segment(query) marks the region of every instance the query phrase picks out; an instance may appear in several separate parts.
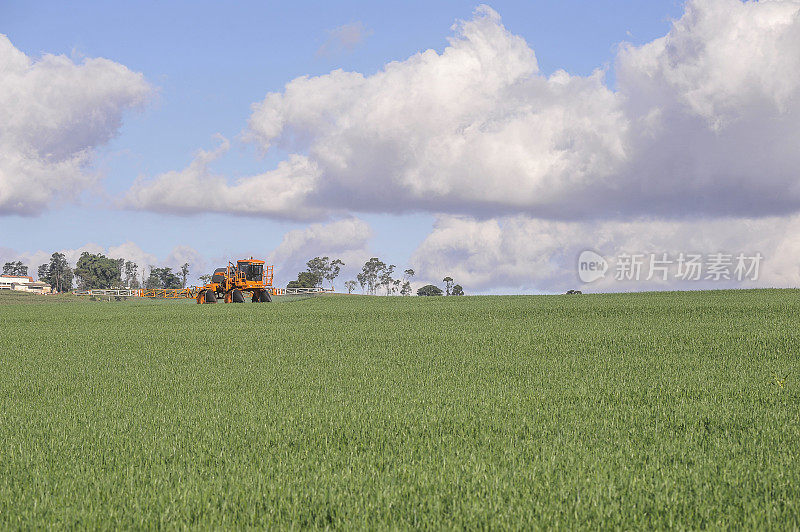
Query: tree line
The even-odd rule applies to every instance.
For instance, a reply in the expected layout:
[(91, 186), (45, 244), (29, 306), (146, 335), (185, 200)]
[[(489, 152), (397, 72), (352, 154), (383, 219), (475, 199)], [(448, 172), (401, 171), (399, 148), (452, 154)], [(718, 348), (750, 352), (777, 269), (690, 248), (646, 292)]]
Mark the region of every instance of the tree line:
[[(189, 263), (184, 263), (179, 271), (173, 272), (172, 268), (150, 266), (141, 270), (141, 277), (138, 263), (121, 258), (109, 258), (102, 254), (82, 253), (77, 262), (75, 268), (71, 268), (64, 254), (57, 252), (52, 254), (49, 262), (39, 266), (37, 272), (39, 280), (48, 283), (56, 293), (72, 291), (74, 282), (78, 289), (149, 288), (185, 288), (190, 270)], [(3, 269), (4, 274), (27, 276), (28, 267), (18, 261), (5, 263)]]
[[(366, 294), (375, 295), (382, 290), (385, 295), (395, 295), (408, 296), (412, 294), (411, 281), (415, 274), (414, 270), (410, 268), (403, 270), (402, 275), (395, 277), (396, 266), (392, 264), (387, 264), (376, 257), (372, 257), (364, 264), (354, 280), (348, 280), (344, 284), (350, 295), (360, 286), (362, 293)], [(286, 288), (310, 288), (321, 287), (326, 279), (333, 286), (334, 279), (340, 274), (341, 269), (345, 264), (341, 259), (332, 259), (325, 256), (312, 258), (306, 264), (307, 270), (298, 273), (296, 279), (289, 282)], [(417, 290), (417, 295), (421, 296), (454, 295), (464, 295), (463, 288), (448, 276), (443, 279), (445, 286), (445, 291), (434, 285), (425, 285)]]
[[(52, 254), (49, 262), (38, 266), (38, 278), (47, 283), (57, 292), (66, 292), (73, 289), (73, 282), (80, 289), (142, 288), (151, 289), (185, 289), (190, 270), (190, 264), (185, 262), (177, 272), (168, 267), (149, 266), (140, 270), (138, 263), (120, 258), (109, 258), (102, 254), (82, 253), (74, 269), (70, 267), (64, 254), (57, 252)], [(402, 274), (395, 277), (396, 265), (388, 264), (373, 256), (362, 267), (356, 278), (344, 282), (349, 295), (360, 286), (362, 293), (373, 295), (379, 294), (408, 296), (412, 294), (411, 282), (416, 272), (410, 268), (403, 270)], [(306, 270), (298, 273), (297, 278), (287, 283), (287, 288), (309, 288), (322, 287), (325, 280), (332, 286), (345, 264), (342, 260), (325, 256), (312, 258), (306, 264)], [(445, 290), (431, 284), (425, 285), (416, 291), (417, 296), (464, 295), (463, 288), (449, 276), (443, 279)], [(28, 267), (20, 261), (4, 263), (2, 274), (28, 276)], [(210, 275), (201, 275), (200, 280), (206, 284), (210, 279)]]

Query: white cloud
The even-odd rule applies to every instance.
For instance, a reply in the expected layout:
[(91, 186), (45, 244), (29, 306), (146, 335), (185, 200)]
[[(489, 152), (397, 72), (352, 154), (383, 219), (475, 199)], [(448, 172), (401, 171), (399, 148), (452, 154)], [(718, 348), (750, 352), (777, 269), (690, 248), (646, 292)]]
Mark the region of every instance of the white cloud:
[(358, 46), (372, 33), (371, 30), (367, 29), (361, 21), (357, 21), (352, 23), (342, 25), (328, 31), (328, 37), (321, 47), (317, 51), (317, 56), (322, 56), (333, 55), (344, 52), (351, 52)]
[(768, 109), (779, 112), (797, 105), (796, 98), (800, 81), (800, 3), (795, 0), (782, 1), (742, 2), (735, 0), (696, 0), (687, 4), (684, 16), (674, 24), (668, 35), (640, 47), (624, 46), (618, 59), (623, 91), (634, 98), (645, 97), (653, 103), (677, 101), (718, 129), (750, 114)]
[[(191, 167), (135, 186), (128, 198), (135, 208), (187, 213), (209, 210), (305, 220), (341, 212), (442, 212), (434, 232), (421, 244), (412, 263), (432, 281), (450, 273), (470, 291), (502, 287), (549, 291), (576, 287), (574, 262), (581, 249), (592, 248), (611, 255), (621, 252), (758, 252), (766, 256), (761, 285), (791, 286), (800, 282), (793, 240), (782, 235), (797, 232), (800, 203), (800, 0), (690, 0), (666, 36), (641, 46), (622, 45), (615, 62), (616, 89), (610, 90), (601, 71), (577, 77), (560, 70), (548, 76), (539, 71), (536, 55), (523, 39), (507, 31), (496, 12), (485, 6), (478, 8), (473, 19), (454, 25), (455, 34), (442, 52), (427, 50), (402, 61), (392, 62), (373, 75), (337, 70), (322, 76), (296, 78), (254, 106), (245, 137), (265, 150), (277, 147), (292, 154), (278, 169), (230, 184), (210, 173), (203, 153)], [(289, 269), (297, 270), (309, 256), (323, 254), (313, 233), (328, 225), (289, 234), (282, 252)], [(200, 184), (214, 192), (205, 196), (190, 192)], [(267, 202), (276, 191), (287, 201)], [(365, 244), (352, 249), (368, 257)]]
[[(205, 151), (185, 170), (164, 174), (151, 183), (138, 182), (128, 195), (129, 207), (167, 212), (192, 213), (210, 210), (305, 220), (338, 210), (369, 211), (531, 209), (534, 205), (549, 206), (560, 200), (567, 182), (573, 190), (589, 180), (608, 175), (624, 160), (624, 135), (627, 125), (616, 95), (604, 86), (602, 72), (584, 79), (560, 71), (548, 78), (539, 74), (535, 55), (523, 39), (508, 32), (490, 7), (480, 7), (473, 20), (459, 23), (449, 45), (441, 54), (429, 49), (404, 61), (389, 63), (382, 71), (370, 76), (338, 70), (324, 76), (298, 78), (288, 83), (283, 93), (272, 93), (254, 107), (246, 137), (267, 149), (275, 143), (294, 153), (276, 171), (240, 179), (235, 187), (226, 185), (222, 177), (210, 174)], [(286, 202), (271, 201), (275, 189), (288, 197)], [(217, 194), (197, 192), (200, 185), (221, 191)], [(274, 172), (281, 176), (280, 183), (271, 183)]]
[(355, 218), (349, 218), (326, 224), (312, 224), (304, 229), (293, 230), (286, 233), (278, 247), (268, 255), (267, 262), (275, 265), (276, 285), (282, 285), (295, 278), (297, 273), (306, 269), (306, 261), (316, 256), (326, 256), (340, 259), (345, 263), (339, 281), (359, 270), (369, 257), (368, 244), (373, 235), (370, 226), (362, 220)]
[(800, 0), (784, 0), (742, 3), (738, 0), (692, 0), (666, 36), (639, 47), (622, 45), (616, 61), (618, 91), (608, 89), (602, 70), (585, 77), (558, 71), (548, 77), (540, 73), (535, 53), (522, 38), (507, 31), (496, 12), (485, 6), (478, 7), (472, 20), (457, 23), (449, 45), (441, 54), (431, 49), (388, 65), (373, 75), (337, 70), (319, 77), (299, 77), (254, 106), (245, 137), (267, 150), (276, 145), (293, 154), (275, 170), (230, 184), (209, 172), (205, 151), (186, 170), (164, 174), (151, 183), (137, 183), (128, 198), (134, 208), (187, 213), (209, 210), (295, 219), (319, 218), (332, 212), (444, 212), (485, 217), (518, 213), (548, 219), (620, 218), (649, 215), (677, 218), (688, 216), (767, 216), (800, 210), (800, 149)]
[(743, 3), (738, 0), (693, 0), (667, 36), (640, 47), (623, 45), (616, 62), (619, 91), (610, 91), (600, 70), (585, 78), (560, 71), (546, 77), (539, 72), (535, 54), (523, 39), (508, 32), (495, 12), (485, 6), (478, 9), (474, 19), (455, 25), (456, 34), (442, 53), (430, 50), (391, 64), (372, 76), (338, 70), (319, 77), (300, 77), (287, 84), (283, 93), (271, 93), (253, 109), (248, 136), (266, 149), (274, 145), (306, 155), (320, 171), (317, 187), (306, 195), (309, 205), (384, 212), (424, 210), (486, 216), (519, 213), (554, 219), (606, 218), (658, 214), (664, 217), (779, 214), (800, 209), (800, 149), (800, 4), (797, 0)]
[(621, 193), (612, 201), (598, 189), (599, 203), (636, 213), (629, 203), (636, 202), (640, 212), (672, 216), (700, 213), (713, 216), (760, 216), (797, 212), (800, 207), (800, 150), (795, 149), (800, 141), (800, 1), (790, 0), (741, 3), (737, 0), (696, 0), (687, 4), (685, 13), (666, 36), (641, 47), (623, 46), (617, 59), (616, 70), (620, 93), (626, 103), (626, 115), (631, 117), (630, 161), (618, 183), (627, 185), (620, 192), (629, 192), (627, 201)]
[[(123, 258), (137, 264), (139, 268), (139, 272), (150, 266), (159, 266), (161, 263), (156, 256), (145, 251), (133, 242), (128, 241), (116, 246), (111, 246), (106, 249), (101, 248), (89, 252), (96, 253), (102, 253), (111, 258)], [(81, 253), (78, 253), (71, 262), (75, 262)]]
[(561, 70), (548, 78), (539, 74), (535, 55), (523, 39), (506, 31), (496, 13), (486, 6), (477, 9), (475, 19), (458, 24), (450, 45), (440, 54), (430, 49), (401, 62), (390, 63), (374, 76), (336, 71), (322, 77), (302, 77), (288, 83), (283, 94), (271, 93), (255, 109), (250, 121), (250, 137), (266, 148), (274, 144), (306, 152), (324, 174), (312, 201), (359, 211), (448, 210), (499, 208), (528, 209), (537, 204), (551, 204), (562, 182), (578, 183), (609, 174), (624, 157), (623, 135), (627, 127), (615, 95), (604, 86), (601, 72), (587, 78), (571, 76)]
[(200, 150), (190, 164), (182, 170), (166, 172), (151, 180), (141, 178), (136, 181), (123, 200), (123, 205), (136, 209), (183, 214), (194, 214), (208, 212), (220, 212), (245, 215), (267, 216), (286, 219), (305, 220), (322, 216), (318, 210), (307, 205), (305, 201), (307, 194), (315, 188), (319, 173), (316, 165), (305, 156), (293, 155), (287, 160), (280, 163), (276, 169), (257, 176), (240, 179), (230, 186), (223, 177), (212, 172), (209, 165), (228, 151), (230, 143), (220, 135), (220, 146), (211, 152)]
[[(626, 222), (557, 222), (520, 216), (485, 221), (453, 216), (443, 216), (438, 219), (434, 229), (414, 253), (411, 262), (421, 278), (438, 281), (448, 274), (470, 291), (537, 291), (550, 292), (582, 287), (590, 291), (622, 291), (648, 289), (679, 289), (741, 287), (791, 287), (800, 285), (800, 266), (797, 261), (800, 244), (794, 236), (800, 229), (800, 216), (753, 219), (714, 219), (683, 221), (641, 220)], [(757, 282), (680, 281), (674, 276), (677, 265), (673, 263), (665, 283), (655, 275), (649, 282), (647, 267), (651, 252), (659, 257), (665, 252), (673, 261), (681, 254), (708, 254), (721, 253), (751, 257), (759, 253), (764, 257)], [(588, 285), (580, 284), (577, 273), (577, 260), (580, 252), (588, 249), (596, 251), (612, 263), (605, 280)], [(618, 256), (625, 254), (646, 254), (640, 282), (614, 280)]]
[(189, 246), (183, 245), (178, 245), (172, 249), (163, 262), (164, 265), (171, 267), (178, 272), (184, 263), (188, 263), (190, 267), (190, 275), (194, 277), (208, 273), (212, 273), (208, 267), (208, 261), (206, 257), (202, 255), (199, 251)]
[(98, 176), (91, 168), (94, 149), (110, 140), (120, 128), (124, 110), (143, 104), (153, 90), (142, 75), (131, 71), (122, 65), (103, 58), (87, 59), (78, 65), (67, 57), (47, 54), (35, 61), (14, 47), (5, 35), (0, 34), (0, 214), (37, 214), (55, 200), (70, 200), (97, 181)]

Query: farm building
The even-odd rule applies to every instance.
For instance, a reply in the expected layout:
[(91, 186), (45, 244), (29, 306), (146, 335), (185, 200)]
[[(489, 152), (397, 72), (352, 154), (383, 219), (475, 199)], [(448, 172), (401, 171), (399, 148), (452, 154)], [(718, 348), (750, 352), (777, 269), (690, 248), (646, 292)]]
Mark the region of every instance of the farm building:
[(29, 276), (2, 274), (0, 277), (0, 290), (13, 290), (43, 294), (47, 294), (52, 292), (51, 287), (46, 283), (39, 281), (35, 281)]

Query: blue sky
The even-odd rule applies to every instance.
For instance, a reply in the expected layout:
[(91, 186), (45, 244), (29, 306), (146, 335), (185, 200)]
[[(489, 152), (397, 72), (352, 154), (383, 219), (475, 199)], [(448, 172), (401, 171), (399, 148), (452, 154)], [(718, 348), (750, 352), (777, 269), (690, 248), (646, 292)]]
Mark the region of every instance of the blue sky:
[[(125, 112), (112, 140), (95, 144), (92, 168), (103, 175), (99, 185), (82, 191), (77, 202), (51, 202), (47, 208), (33, 215), (7, 214), (1, 217), (4, 235), (0, 246), (20, 253), (78, 248), (90, 242), (107, 248), (129, 241), (156, 257), (165, 258), (176, 245), (190, 246), (211, 261), (240, 254), (266, 255), (279, 246), (286, 232), (348, 216), (356, 216), (372, 229), (369, 251), (403, 267), (437, 223), (438, 209), (411, 205), (402, 212), (361, 212), (349, 206), (325, 220), (287, 220), (272, 216), (242, 216), (224, 212), (189, 215), (120, 208), (117, 203), (139, 176), (148, 179), (187, 167), (199, 149), (212, 150), (221, 142), (214, 136), (219, 133), (231, 142), (230, 150), (209, 164), (211, 171), (231, 181), (272, 170), (292, 152), (281, 142), (264, 153), (260, 146), (243, 138), (255, 105), (269, 93), (281, 93), (287, 83), (301, 76), (323, 76), (336, 69), (372, 76), (392, 61), (401, 61), (430, 48), (441, 54), (454, 34), (452, 27), (457, 20), (471, 20), (477, 4), (468, 2), (310, 2), (280, 3), (247, 2), (225, 5), (215, 2), (8, 2), (0, 4), (0, 32), (6, 35), (15, 48), (35, 60), (43, 54), (64, 54), (78, 65), (86, 58), (104, 57), (142, 75), (154, 90), (145, 105)], [(588, 77), (598, 68), (606, 70), (604, 85), (611, 91), (617, 90), (617, 74), (614, 67), (621, 41), (641, 47), (669, 33), (673, 21), (684, 15), (683, 1), (608, 1), (491, 2), (490, 7), (499, 14), (508, 33), (523, 38), (536, 55), (540, 75), (548, 77), (561, 68), (574, 77)], [(471, 216), (481, 223), (515, 214), (469, 207), (451, 209), (445, 201), (441, 210), (460, 216)], [(363, 28), (360, 41), (349, 47), (336, 42), (334, 31), (347, 25)], [(536, 283), (518, 279), (500, 284), (538, 290)], [(533, 212), (536, 217), (552, 218), (546, 208)], [(627, 219), (639, 219), (643, 213), (634, 211)]]
[[(143, 111), (129, 113), (116, 139), (103, 148), (97, 165), (107, 173), (106, 186), (111, 193), (122, 193), (139, 174), (153, 175), (186, 165), (197, 148), (213, 148), (215, 132), (234, 140), (245, 127), (252, 104), (299, 75), (321, 75), (338, 68), (372, 74), (388, 62), (403, 59), (425, 49), (443, 50), (455, 20), (469, 18), (477, 2), (291, 2), (242, 2), (224, 6), (218, 2), (138, 2), (134, 5), (111, 2), (12, 2), (0, 6), (1, 29), (18, 49), (35, 58), (43, 53), (64, 54), (74, 57), (106, 57), (142, 73), (159, 90), (154, 102)], [(620, 41), (645, 42), (665, 33), (671, 19), (681, 15), (680, 1), (649, 2), (616, 0), (601, 2), (497, 2), (491, 4), (503, 17), (507, 27), (530, 42), (545, 74), (560, 68), (579, 75), (608, 66)], [(225, 222), (225, 217), (213, 216), (187, 219), (110, 211), (94, 199), (86, 199), (88, 206), (62, 208), (36, 219), (25, 217), (5, 219), (12, 235), (4, 245), (18, 249), (72, 247), (91, 241), (107, 245), (126, 240), (145, 241), (155, 254), (167, 253), (177, 242), (197, 246)], [(431, 216), (421, 215), (399, 222), (393, 217), (375, 217), (371, 220), (386, 253), (402, 261), (430, 228)], [(239, 144), (214, 167), (231, 176), (256, 172), (275, 165), (279, 156), (261, 157), (252, 146)], [(317, 53), (333, 28), (359, 21), (371, 32), (358, 47), (325, 55)], [(265, 247), (276, 246), (282, 233), (297, 224), (278, 224), (262, 219)], [(248, 235), (239, 235), (230, 252), (252, 242)]]

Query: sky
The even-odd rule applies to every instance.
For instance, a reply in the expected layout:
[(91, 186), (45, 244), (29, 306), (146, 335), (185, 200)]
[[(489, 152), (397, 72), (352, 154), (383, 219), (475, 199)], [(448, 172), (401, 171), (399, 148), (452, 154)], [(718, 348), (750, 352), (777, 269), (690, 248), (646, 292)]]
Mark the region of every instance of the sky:
[[(571, 289), (590, 291), (796, 286), (800, 280), (797, 233), (800, 223), (800, 2), (719, 0), (615, 1), (454, 2), (238, 2), (232, 6), (209, 2), (0, 2), (0, 261), (23, 260), (34, 270), (57, 250), (76, 260), (81, 251), (100, 252), (148, 266), (191, 264), (193, 278), (238, 257), (262, 257), (275, 264), (278, 281), (286, 284), (313, 256), (341, 257), (346, 263), (338, 288), (371, 256), (416, 272), (415, 286), (451, 275), (469, 293), (556, 293)], [(602, 259), (604, 275), (587, 282), (580, 256), (589, 249)], [(704, 269), (697, 279), (684, 276), (684, 260), (697, 255)]]

